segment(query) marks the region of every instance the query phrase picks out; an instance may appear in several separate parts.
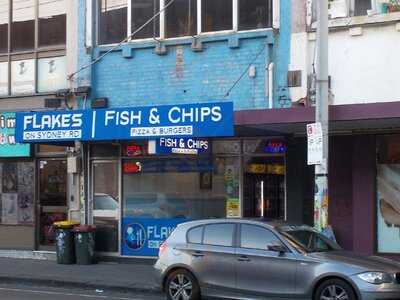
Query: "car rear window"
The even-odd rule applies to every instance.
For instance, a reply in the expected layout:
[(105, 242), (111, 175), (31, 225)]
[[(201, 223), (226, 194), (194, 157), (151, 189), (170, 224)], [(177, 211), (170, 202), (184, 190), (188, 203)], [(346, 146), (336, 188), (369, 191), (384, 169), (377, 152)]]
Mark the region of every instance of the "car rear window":
[(200, 244), (202, 243), (203, 231), (203, 226), (199, 226), (193, 228), (188, 231), (187, 238), (188, 243)]
[(206, 225), (204, 229), (204, 233), (203, 242), (205, 244), (219, 246), (232, 246), (233, 242), (233, 236), (235, 225), (230, 223), (224, 223), (222, 224), (214, 224)]

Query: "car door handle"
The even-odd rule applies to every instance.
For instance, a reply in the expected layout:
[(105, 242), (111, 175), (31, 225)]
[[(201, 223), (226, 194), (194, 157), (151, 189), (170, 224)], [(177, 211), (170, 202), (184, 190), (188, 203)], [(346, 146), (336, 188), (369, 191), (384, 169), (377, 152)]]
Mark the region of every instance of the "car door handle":
[(250, 262), (251, 261), (247, 256), (243, 255), (239, 257), (238, 260), (238, 261), (243, 262)]
[(204, 257), (204, 255), (201, 251), (197, 251), (193, 253), (192, 256), (198, 258)]

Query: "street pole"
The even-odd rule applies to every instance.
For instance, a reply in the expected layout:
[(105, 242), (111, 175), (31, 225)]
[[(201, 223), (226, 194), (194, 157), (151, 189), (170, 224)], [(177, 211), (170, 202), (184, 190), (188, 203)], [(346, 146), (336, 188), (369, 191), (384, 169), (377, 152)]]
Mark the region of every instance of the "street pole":
[(328, 61), (328, 0), (316, 0), (317, 6), (317, 38), (316, 43), (317, 51), (316, 98), (316, 123), (321, 123), (322, 133), (322, 163), (315, 165), (315, 186), (314, 209), (314, 222), (316, 230), (322, 230), (326, 228), (328, 224), (328, 205), (329, 201), (328, 196), (328, 164), (329, 130), (328, 126), (329, 118)]

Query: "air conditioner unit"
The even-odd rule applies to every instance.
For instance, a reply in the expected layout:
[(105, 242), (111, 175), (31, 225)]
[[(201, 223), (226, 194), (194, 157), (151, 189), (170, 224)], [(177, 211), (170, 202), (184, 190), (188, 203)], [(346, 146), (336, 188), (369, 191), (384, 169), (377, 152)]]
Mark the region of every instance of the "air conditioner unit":
[(348, 0), (335, 0), (330, 2), (329, 14), (331, 19), (339, 18), (348, 17), (349, 13), (349, 9)]

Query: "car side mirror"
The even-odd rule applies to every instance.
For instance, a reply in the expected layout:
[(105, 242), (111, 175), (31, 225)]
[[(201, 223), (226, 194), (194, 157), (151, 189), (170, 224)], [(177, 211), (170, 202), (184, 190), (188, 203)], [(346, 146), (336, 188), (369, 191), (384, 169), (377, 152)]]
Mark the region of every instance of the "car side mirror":
[(277, 244), (273, 245), (268, 245), (267, 249), (270, 251), (277, 252), (280, 254), (278, 255), (284, 255), (287, 251), (286, 247), (284, 245), (280, 244)]

